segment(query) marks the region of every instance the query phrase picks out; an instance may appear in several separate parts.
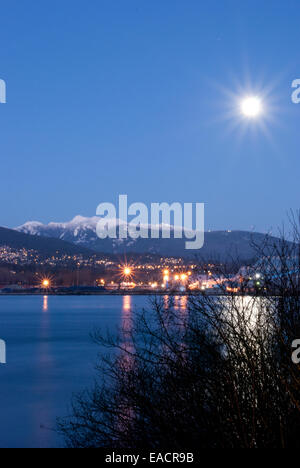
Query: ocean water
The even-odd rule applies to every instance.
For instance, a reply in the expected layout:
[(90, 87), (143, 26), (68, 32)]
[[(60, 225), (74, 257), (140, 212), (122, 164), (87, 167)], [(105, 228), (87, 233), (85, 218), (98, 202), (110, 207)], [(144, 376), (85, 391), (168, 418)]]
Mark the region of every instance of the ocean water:
[(115, 330), (121, 325), (123, 320), (137, 308), (150, 307), (148, 298), (141, 296), (81, 296), (77, 297), (37, 296), (2, 296), (0, 300), (0, 339), (5, 340), (7, 352), (7, 365), (0, 365), (0, 447), (37, 447), (42, 448), (63, 446), (63, 442), (53, 430), (56, 418), (67, 415), (72, 394), (82, 390), (91, 385), (96, 375), (94, 368), (100, 349), (91, 341), (90, 334), (95, 328)]

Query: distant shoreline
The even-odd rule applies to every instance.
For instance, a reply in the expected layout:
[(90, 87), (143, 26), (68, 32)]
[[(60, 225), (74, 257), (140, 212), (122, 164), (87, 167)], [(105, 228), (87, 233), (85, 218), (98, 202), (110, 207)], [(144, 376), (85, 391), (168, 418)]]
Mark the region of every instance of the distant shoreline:
[[(7, 297), (11, 296), (15, 297), (34, 296), (55, 296), (59, 297), (68, 296), (74, 297), (91, 296), (212, 296), (221, 297), (219, 296), (231, 297), (233, 294), (227, 294), (221, 291), (215, 292), (217, 291), (208, 292), (210, 291), (195, 291), (191, 292), (185, 291), (186, 292), (162, 291), (141, 291), (124, 290), (111, 292), (113, 291), (89, 292), (80, 292), (72, 293), (68, 292), (54, 293), (31, 293), (22, 292), (4, 293), (0, 293), (0, 297)], [(245, 296), (246, 294), (236, 293), (235, 292), (234, 296)], [(255, 294), (249, 292), (246, 295), (251, 296)]]
[[(149, 291), (141, 291), (121, 290), (123, 291), (118, 291), (112, 292), (112, 291), (90, 292), (78, 292), (72, 293), (68, 292), (54, 293), (48, 292), (50, 293), (40, 293), (42, 292), (34, 293), (19, 292), (5, 293), (0, 293), (0, 297), (3, 296), (48, 296), (122, 296), (126, 295), (126, 296), (130, 295), (135, 296), (160, 296), (171, 295), (178, 296), (199, 295), (204, 294), (199, 291), (199, 293), (180, 292), (162, 291), (153, 292)], [(219, 293), (214, 295), (220, 295)]]

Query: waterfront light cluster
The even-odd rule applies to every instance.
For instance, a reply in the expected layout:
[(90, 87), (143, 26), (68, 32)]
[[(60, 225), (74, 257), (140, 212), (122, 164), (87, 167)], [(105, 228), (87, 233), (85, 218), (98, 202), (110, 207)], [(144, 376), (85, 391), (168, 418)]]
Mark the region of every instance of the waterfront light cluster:
[(42, 256), (38, 251), (23, 249), (13, 249), (5, 246), (0, 249), (0, 289), (13, 284), (22, 289), (40, 289), (44, 291), (54, 291), (63, 288), (93, 288), (99, 290), (115, 291), (119, 290), (152, 291), (168, 291), (209, 290), (218, 286), (218, 270), (220, 266), (209, 263), (205, 265), (189, 261), (179, 257), (160, 257), (148, 254), (138, 259), (124, 259), (124, 263), (120, 263), (119, 259), (95, 253), (87, 256), (62, 254), (58, 251), (52, 256)]

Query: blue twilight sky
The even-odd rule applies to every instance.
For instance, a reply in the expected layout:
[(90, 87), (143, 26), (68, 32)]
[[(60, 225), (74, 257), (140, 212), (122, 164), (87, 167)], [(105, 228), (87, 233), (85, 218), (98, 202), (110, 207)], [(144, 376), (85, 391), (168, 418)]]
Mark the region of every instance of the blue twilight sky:
[[(93, 216), (100, 202), (115, 202), (119, 194), (128, 194), (130, 202), (206, 202), (206, 229), (255, 229), (264, 231), (281, 223), (288, 209), (299, 207), (300, 141), (300, 106), (291, 103), (291, 82), (300, 76), (300, 2), (271, 0), (87, 0), (11, 0), (1, 4), (0, 53), (0, 77), (7, 82), (7, 105), (0, 105), (0, 149), (1, 161), (0, 184), (1, 208), (0, 225), (13, 227), (30, 220), (49, 221), (67, 221), (76, 215)], [(254, 121), (248, 122), (238, 113), (239, 99), (248, 94), (258, 94), (264, 101), (264, 116)]]

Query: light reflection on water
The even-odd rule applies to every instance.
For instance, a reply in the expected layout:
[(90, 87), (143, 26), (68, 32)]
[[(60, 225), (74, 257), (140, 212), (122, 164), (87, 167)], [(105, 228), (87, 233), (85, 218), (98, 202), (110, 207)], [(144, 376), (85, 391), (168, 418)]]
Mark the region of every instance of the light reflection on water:
[(40, 432), (43, 432), (43, 444), (47, 446), (51, 446), (51, 438), (52, 440), (51, 428), (44, 427), (43, 423), (40, 421), (51, 421), (51, 414), (53, 410), (53, 407), (51, 403), (44, 400), (43, 395), (47, 394), (47, 390), (52, 387), (50, 379), (53, 374), (55, 364), (55, 360), (52, 352), (49, 338), (50, 334), (50, 324), (51, 326), (48, 302), (48, 296), (43, 296), (42, 312), (40, 319), (40, 336), (41, 338), (38, 345), (38, 354), (39, 358), (38, 362), (37, 383), (38, 392), (40, 396), (33, 409), (34, 427), (35, 432), (34, 432), (33, 437), (38, 440)]
[(82, 390), (91, 384), (95, 376), (94, 368), (99, 350), (89, 337), (95, 327), (115, 331), (116, 327), (123, 325), (130, 327), (133, 308), (148, 307), (147, 297), (115, 296), (94, 296), (70, 297), (40, 296), (12, 297), (2, 296), (0, 300), (0, 337), (7, 342), (7, 365), (0, 365), (0, 447), (46, 447), (59, 446), (61, 441), (54, 432), (46, 428), (53, 428), (57, 417), (67, 415), (72, 394)]
[(164, 308), (165, 310), (169, 310), (172, 305), (175, 311), (180, 311), (184, 312), (187, 311), (188, 301), (188, 296), (184, 295), (178, 296), (173, 296), (165, 295), (163, 298), (163, 302)]
[[(133, 350), (132, 346), (131, 333), (133, 325), (133, 311), (132, 296), (128, 295), (123, 297), (122, 312), (122, 321), (121, 325), (123, 332), (123, 337), (125, 341), (123, 344), (124, 349), (128, 352), (134, 351)], [(128, 367), (132, 364), (130, 359), (126, 354), (124, 357), (124, 362)]]
[[(74, 297), (38, 296), (12, 297), (2, 296), (0, 300), (0, 337), (7, 342), (7, 365), (0, 365), (0, 447), (51, 447), (60, 445), (61, 441), (53, 431), (46, 429), (54, 427), (56, 417), (67, 415), (72, 393), (80, 391), (89, 386), (93, 381), (95, 374), (94, 366), (96, 362), (99, 349), (90, 339), (90, 333), (97, 327), (105, 331), (107, 328), (113, 331), (120, 325), (130, 334), (134, 311), (150, 307), (148, 296), (88, 296)], [(173, 303), (175, 309), (184, 314), (187, 310), (188, 297), (184, 296), (169, 297), (165, 295), (162, 299), (167, 310)]]
[(46, 312), (48, 311), (48, 296), (44, 296), (43, 299), (43, 311)]
[(255, 329), (255, 327), (262, 327), (267, 319), (266, 312), (268, 305), (272, 304), (268, 298), (248, 296), (235, 296), (231, 297), (224, 297), (216, 299), (218, 302), (225, 314), (236, 327), (239, 327), (241, 318), (244, 327), (248, 328), (249, 331)]

